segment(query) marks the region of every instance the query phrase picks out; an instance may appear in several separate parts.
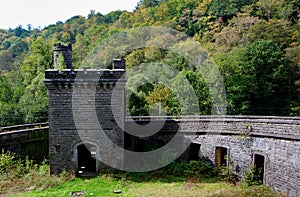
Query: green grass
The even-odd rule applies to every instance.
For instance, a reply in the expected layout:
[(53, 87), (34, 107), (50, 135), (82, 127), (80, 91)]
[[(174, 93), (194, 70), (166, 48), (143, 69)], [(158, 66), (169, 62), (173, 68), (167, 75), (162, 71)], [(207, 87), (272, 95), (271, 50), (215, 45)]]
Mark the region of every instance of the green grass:
[(41, 189), (38, 189), (34, 191), (22, 193), (19, 195), (13, 195), (16, 196), (41, 196), (39, 197), (46, 196), (70, 196), (70, 192), (74, 192), (83, 190), (86, 194), (86, 196), (88, 196), (92, 193), (96, 196), (114, 196), (114, 190), (121, 190), (125, 192), (127, 190), (126, 186), (122, 182), (105, 178), (103, 179), (99, 177), (96, 178), (88, 179), (73, 178), (75, 179), (70, 180), (59, 185), (45, 190)]
[[(162, 182), (158, 180), (155, 180), (143, 182), (135, 182), (127, 178), (116, 179), (110, 175), (104, 175), (89, 179), (73, 178), (57, 186), (47, 189), (37, 189), (33, 191), (21, 193), (17, 195), (16, 194), (10, 195), (13, 196), (37, 197), (56, 196), (70, 196), (70, 192), (74, 192), (83, 190), (85, 192), (85, 196), (127, 196), (175, 196), (185, 197), (192, 196), (225, 196), (262, 196), (269, 197), (284, 196), (275, 193), (269, 188), (262, 186), (253, 186), (249, 187), (243, 186), (237, 186), (223, 182), (217, 179), (195, 180), (197, 179), (191, 180), (175, 182)], [(116, 190), (121, 190), (120, 194), (113, 193)]]
[[(27, 197), (62, 196), (70, 196), (70, 192), (84, 191), (86, 196), (128, 196), (132, 197), (137, 196), (173, 196), (186, 197), (190, 196), (217, 197), (226, 197), (231, 196), (244, 197), (281, 197), (285, 195), (276, 193), (266, 186), (248, 186), (244, 184), (240, 184), (234, 185), (224, 181), (217, 175), (217, 170), (205, 162), (197, 161), (173, 163), (168, 166), (158, 170), (150, 172), (136, 173), (114, 172), (104, 172), (93, 178), (77, 178), (71, 173), (64, 172), (59, 175), (50, 175), (49, 165), (45, 162), (38, 165), (27, 159), (24, 161), (19, 160), (12, 154), (2, 152), (0, 156), (0, 196), (23, 196)], [(120, 194), (115, 193), (116, 190), (121, 190)]]

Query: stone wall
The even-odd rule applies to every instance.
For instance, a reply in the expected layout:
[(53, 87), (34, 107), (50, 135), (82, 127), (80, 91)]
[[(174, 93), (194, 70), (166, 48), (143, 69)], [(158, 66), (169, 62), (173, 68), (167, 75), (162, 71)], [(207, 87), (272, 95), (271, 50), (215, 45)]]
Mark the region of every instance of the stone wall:
[(21, 129), (16, 131), (6, 131), (5, 132), (6, 128), (1, 128), (2, 132), (0, 134), (0, 150), (4, 149), (3, 150), (12, 152), (17, 153), (17, 155), (22, 157), (24, 158), (27, 156), (31, 159), (35, 161), (39, 161), (40, 162), (48, 158), (49, 145), (48, 141), (48, 137), (49, 131), (48, 126), (43, 127), (39, 128)]
[[(228, 163), (229, 167), (241, 178), (246, 170), (254, 164), (254, 156), (255, 154), (264, 156), (265, 160), (264, 165), (264, 175), (263, 180), (264, 184), (270, 186), (278, 191), (287, 192), (289, 196), (300, 196), (300, 178), (300, 118), (286, 117), (272, 117), (250, 116), (201, 116), (199, 117), (182, 117), (182, 119), (175, 119), (173, 120), (167, 119), (157, 134), (151, 138), (135, 138), (135, 144), (139, 144), (138, 141), (145, 143), (145, 139), (150, 139), (155, 141), (155, 138), (160, 139), (164, 139), (164, 144), (168, 143), (171, 137), (165, 137), (166, 135), (173, 136), (175, 132), (179, 132), (183, 134), (194, 144), (199, 144), (200, 148), (196, 154), (201, 158), (210, 162), (216, 165), (216, 151), (217, 147), (222, 147), (227, 149), (229, 162)], [(134, 121), (140, 124), (149, 122), (148, 118), (146, 119), (139, 117)], [(131, 129), (134, 122), (133, 120), (126, 120), (126, 128)], [(182, 158), (189, 158), (191, 154), (188, 149), (182, 156)], [(163, 124), (158, 120), (152, 119), (152, 123)], [(133, 146), (131, 149), (135, 149)]]

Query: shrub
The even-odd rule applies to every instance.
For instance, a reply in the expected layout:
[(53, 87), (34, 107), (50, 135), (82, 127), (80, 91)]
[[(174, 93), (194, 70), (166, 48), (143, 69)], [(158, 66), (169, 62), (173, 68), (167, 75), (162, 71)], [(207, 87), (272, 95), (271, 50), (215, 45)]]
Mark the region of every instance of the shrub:
[(14, 154), (10, 152), (5, 152), (3, 148), (0, 156), (0, 173), (3, 174), (4, 174), (8, 172), (13, 168), (15, 160), (15, 154)]
[(14, 153), (7, 151), (2, 150), (0, 157), (0, 197), (2, 193), (3, 194), (15, 193), (23, 191), (27, 191), (35, 189), (39, 189), (42, 190), (59, 184), (69, 179), (75, 177), (71, 174), (66, 172), (62, 172), (61, 176), (50, 176), (50, 168), (46, 159), (41, 163), (37, 164), (32, 160), (27, 157), (23, 161)]
[(229, 164), (229, 166), (223, 166), (225, 165), (221, 166), (218, 170), (219, 170), (219, 175), (221, 176), (222, 180), (233, 184), (238, 184), (236, 183), (240, 180), (239, 179), (235, 172), (232, 170), (234, 166), (234, 163), (231, 159), (230, 161), (227, 157), (224, 159), (228, 160), (228, 162)]
[[(26, 158), (25, 160), (21, 160), (16, 154), (9, 151), (4, 152), (3, 148), (0, 157), (0, 174), (2, 178), (11, 178), (9, 179), (21, 177), (25, 175), (31, 173), (29, 172), (34, 172), (38, 171), (38, 166), (37, 164), (33, 164), (35, 163), (27, 157)], [(47, 161), (43, 162), (44, 163)]]
[(260, 173), (262, 169), (258, 168), (257, 168), (254, 166), (250, 166), (249, 168), (245, 170), (243, 178), (243, 182), (250, 186), (253, 185), (259, 185), (263, 184), (260, 178)]

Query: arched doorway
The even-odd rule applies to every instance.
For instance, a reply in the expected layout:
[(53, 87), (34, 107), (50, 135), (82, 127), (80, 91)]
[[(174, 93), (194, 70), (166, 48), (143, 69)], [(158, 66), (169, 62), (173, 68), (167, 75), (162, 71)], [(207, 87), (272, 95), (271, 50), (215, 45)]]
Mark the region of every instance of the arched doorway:
[(78, 164), (78, 175), (81, 176), (92, 176), (96, 174), (96, 146), (89, 144), (82, 144), (78, 146), (77, 145)]

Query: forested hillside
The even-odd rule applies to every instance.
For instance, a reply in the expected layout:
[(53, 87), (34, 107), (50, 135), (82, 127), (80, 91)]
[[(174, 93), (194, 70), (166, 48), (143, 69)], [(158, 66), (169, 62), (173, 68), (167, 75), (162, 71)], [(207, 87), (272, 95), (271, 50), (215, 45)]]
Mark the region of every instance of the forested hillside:
[[(299, 115), (300, 99), (298, 89), (300, 53), (300, 0), (140, 0), (134, 12), (120, 11), (115, 11), (105, 15), (92, 10), (88, 16), (75, 16), (64, 22), (58, 22), (43, 29), (38, 29), (20, 26), (14, 29), (0, 30), (0, 126), (47, 121), (48, 116), (47, 101), (47, 91), (43, 83), (45, 70), (53, 66), (53, 44), (59, 42), (65, 44), (69, 43), (73, 44), (73, 67), (79, 68), (81, 62), (97, 44), (106, 38), (125, 29), (146, 26), (162, 26), (174, 29), (185, 33), (197, 41), (209, 51), (217, 66), (224, 78), (227, 100), (227, 113), (235, 115)], [(173, 66), (190, 81), (198, 97), (201, 115), (210, 114), (211, 101), (208, 93), (208, 89), (201, 75), (198, 71), (189, 68), (187, 60), (161, 49), (153, 48), (143, 48), (134, 50), (124, 56), (129, 68), (147, 62), (161, 62)], [(159, 84), (147, 84), (131, 95), (129, 105), (129, 115), (149, 115), (149, 106), (158, 102), (162, 104), (168, 115), (180, 115), (180, 106), (173, 92), (166, 86)]]

